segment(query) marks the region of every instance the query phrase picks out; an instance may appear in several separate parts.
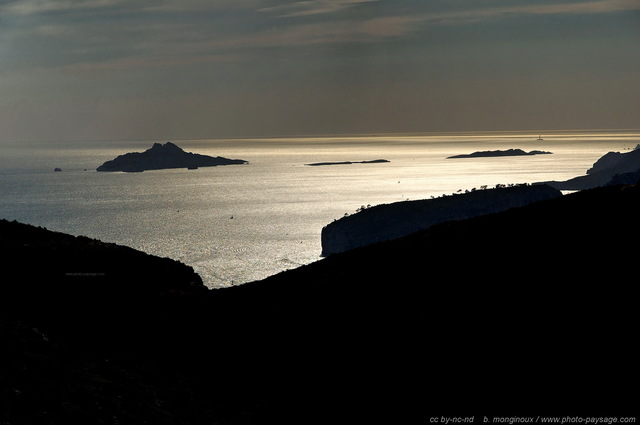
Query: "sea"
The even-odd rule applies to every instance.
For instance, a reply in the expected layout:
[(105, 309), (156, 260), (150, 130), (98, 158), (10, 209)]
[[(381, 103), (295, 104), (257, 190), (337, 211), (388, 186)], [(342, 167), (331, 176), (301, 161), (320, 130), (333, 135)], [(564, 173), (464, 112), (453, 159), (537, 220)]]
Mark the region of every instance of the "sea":
[[(150, 254), (175, 259), (193, 267), (209, 288), (221, 288), (256, 280), (320, 260), (322, 227), (361, 208), (380, 204), (432, 198), (477, 188), (555, 180), (564, 180), (584, 174), (598, 158), (610, 151), (623, 152), (633, 149), (640, 143), (640, 130), (613, 131), (554, 131), (539, 135), (530, 132), (395, 134), (341, 136), (192, 140), (6, 142), (0, 144), (0, 218), (46, 227), (51, 230), (85, 236), (132, 247)], [(249, 164), (199, 168), (195, 170), (177, 169), (146, 171), (141, 173), (97, 172), (96, 168), (104, 162), (127, 152), (141, 152), (151, 147), (153, 143), (170, 141), (189, 152), (246, 160)], [(550, 151), (551, 155), (481, 158), (446, 159), (450, 156), (488, 150), (513, 149)], [(390, 162), (309, 166), (310, 163), (367, 161), (384, 158)]]

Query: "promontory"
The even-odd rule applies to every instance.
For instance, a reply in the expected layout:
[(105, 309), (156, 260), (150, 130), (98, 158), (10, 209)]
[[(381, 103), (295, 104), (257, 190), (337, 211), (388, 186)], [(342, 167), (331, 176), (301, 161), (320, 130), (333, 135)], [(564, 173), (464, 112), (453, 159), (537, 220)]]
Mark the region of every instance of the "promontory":
[(231, 159), (220, 157), (214, 157), (185, 151), (176, 145), (170, 142), (164, 144), (156, 143), (149, 149), (141, 153), (137, 152), (128, 153), (119, 156), (112, 160), (106, 162), (97, 168), (97, 171), (110, 171), (141, 172), (147, 170), (155, 170), (175, 168), (182, 168), (195, 169), (199, 167), (207, 167), (223, 165), (247, 164), (247, 161), (239, 159)]

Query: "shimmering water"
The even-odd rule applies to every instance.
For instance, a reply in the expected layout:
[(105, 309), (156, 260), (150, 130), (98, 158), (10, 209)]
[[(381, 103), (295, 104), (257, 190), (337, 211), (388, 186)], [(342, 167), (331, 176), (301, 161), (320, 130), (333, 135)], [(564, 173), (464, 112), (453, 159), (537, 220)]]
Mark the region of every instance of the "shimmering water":
[[(41, 143), (0, 145), (0, 217), (46, 227), (50, 229), (130, 246), (152, 254), (176, 259), (193, 266), (209, 287), (221, 287), (263, 278), (281, 271), (318, 260), (321, 251), (320, 232), (324, 225), (362, 206), (438, 196), (485, 185), (563, 180), (583, 174), (601, 156), (609, 151), (626, 151), (640, 143), (640, 132), (560, 132), (543, 135), (544, 141), (536, 141), (538, 134), (456, 134), (232, 140), (194, 140), (172, 141), (187, 151), (248, 160), (250, 164), (219, 167), (149, 171), (141, 173), (97, 173), (96, 167), (120, 154), (148, 149), (154, 141)], [(445, 159), (450, 155), (508, 148), (552, 151), (552, 155), (495, 158)], [(311, 167), (307, 163), (372, 160), (383, 158), (390, 163), (339, 165)], [(62, 172), (53, 172), (54, 167), (61, 167)]]

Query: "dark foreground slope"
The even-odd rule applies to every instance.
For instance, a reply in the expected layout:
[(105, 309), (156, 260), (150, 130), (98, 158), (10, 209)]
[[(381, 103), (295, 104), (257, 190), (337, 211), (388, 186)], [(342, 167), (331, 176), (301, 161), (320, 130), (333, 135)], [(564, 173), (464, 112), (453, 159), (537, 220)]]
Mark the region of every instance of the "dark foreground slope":
[[(335, 344), (320, 350), (325, 358), (338, 363), (355, 388), (365, 387), (380, 409), (390, 399), (412, 412), (447, 406), (458, 412), (476, 406), (481, 411), (535, 411), (579, 407), (586, 410), (606, 406), (631, 407), (637, 390), (631, 346), (637, 303), (632, 295), (637, 288), (637, 242), (640, 235), (640, 186), (595, 189), (492, 215), (443, 224), (406, 237), (331, 256), (322, 261), (251, 284), (232, 289), (259, 304), (273, 303), (273, 309), (303, 324)], [(319, 348), (312, 344), (308, 353), (316, 353)]]
[[(203, 291), (188, 268), (176, 263), (159, 273), (161, 258), (136, 258), (140, 272), (135, 279), (97, 282), (89, 274), (80, 286), (67, 274), (50, 274), (47, 270), (59, 261), (71, 265), (78, 259), (63, 255), (51, 264), (50, 251), (70, 251), (56, 242), (60, 234), (41, 233), (40, 237), (52, 238), (49, 251), (30, 251), (29, 243), (16, 255), (24, 228), (7, 237), (5, 228), (20, 225), (2, 222), (2, 258), (11, 258), (4, 268), (0, 336), (6, 346), (0, 368), (0, 420), (9, 423), (345, 423), (411, 423), (426, 423), (431, 416), (474, 415), (627, 414), (637, 401), (637, 370), (634, 352), (637, 239), (640, 234), (640, 187), (618, 187), (591, 190), (488, 216), (442, 224), (404, 238), (354, 250), (260, 281), (225, 290)], [(98, 249), (96, 261), (104, 257), (105, 280), (112, 276), (108, 267), (121, 263), (120, 254), (109, 257)]]

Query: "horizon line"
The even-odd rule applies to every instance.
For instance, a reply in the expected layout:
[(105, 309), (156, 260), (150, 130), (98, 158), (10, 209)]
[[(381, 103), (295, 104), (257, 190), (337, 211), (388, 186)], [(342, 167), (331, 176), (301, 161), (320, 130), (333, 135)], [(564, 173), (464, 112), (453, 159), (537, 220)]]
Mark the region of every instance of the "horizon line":
[(317, 133), (283, 134), (256, 136), (247, 135), (237, 136), (190, 137), (111, 138), (91, 139), (51, 139), (29, 140), (0, 140), (0, 144), (17, 144), (24, 143), (29, 144), (52, 143), (98, 143), (103, 142), (108, 143), (129, 142), (190, 141), (253, 140), (292, 139), (352, 138), (367, 137), (386, 137), (390, 136), (401, 137), (413, 137), (447, 135), (470, 135), (514, 134), (549, 135), (556, 133), (593, 133), (614, 132), (618, 133), (629, 132), (640, 132), (640, 128), (590, 128), (588, 129), (549, 129), (497, 130), (464, 130), (420, 131), (397, 131), (357, 133)]

